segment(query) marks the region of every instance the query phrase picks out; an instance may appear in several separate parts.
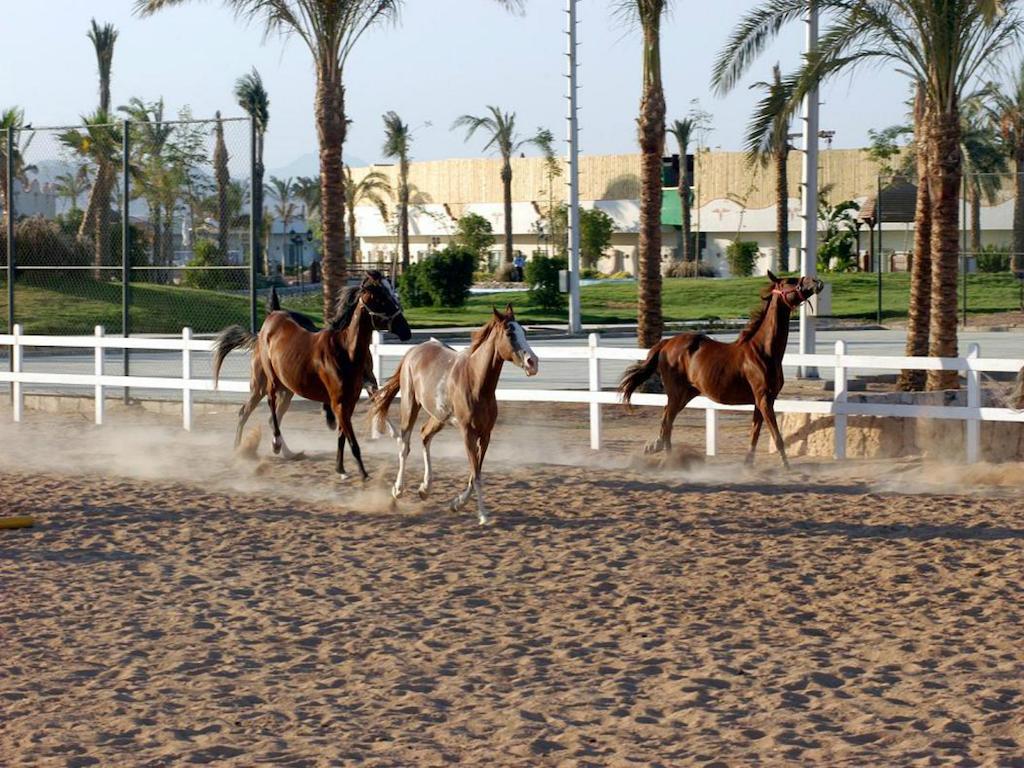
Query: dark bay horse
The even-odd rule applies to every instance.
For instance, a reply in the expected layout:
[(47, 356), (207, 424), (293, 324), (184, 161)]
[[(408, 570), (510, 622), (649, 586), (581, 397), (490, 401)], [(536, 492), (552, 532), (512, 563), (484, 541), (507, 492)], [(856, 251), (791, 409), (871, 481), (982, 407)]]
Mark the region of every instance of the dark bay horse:
[(674, 420), (681, 409), (696, 396), (703, 395), (723, 405), (755, 405), (747, 463), (752, 463), (762, 424), (766, 422), (785, 466), (789, 466), (774, 410), (774, 403), (784, 383), (782, 364), (788, 338), (791, 312), (824, 288), (823, 282), (813, 278), (778, 278), (769, 271), (767, 275), (772, 284), (762, 292), (762, 304), (735, 341), (728, 343), (719, 342), (699, 333), (684, 333), (660, 342), (653, 347), (645, 361), (628, 367), (617, 389), (627, 406), (635, 390), (656, 372), (661, 376), (668, 402), (663, 412), (659, 437), (645, 444), (645, 454), (671, 450), (671, 437)]
[(502, 314), (495, 309), (489, 322), (473, 334), (471, 346), (459, 353), (434, 338), (416, 346), (404, 356), (397, 370), (374, 396), (373, 418), (385, 418), (393, 399), (402, 392), (399, 461), (399, 470), (392, 492), (396, 499), (403, 494), (405, 465), (410, 448), (410, 437), (421, 407), (429, 417), (421, 429), (424, 463), (424, 479), (418, 490), (420, 498), (426, 499), (431, 485), (430, 441), (446, 424), (455, 424), (461, 428), (470, 468), (469, 480), (465, 489), (450, 503), (453, 510), (460, 510), (475, 490), (480, 525), (487, 524), (488, 516), (482, 497), (481, 469), (498, 412), (495, 392), (504, 362), (511, 362), (525, 370), (528, 376), (536, 375), (540, 363), (528, 344), (523, 328), (515, 319), (510, 304)]
[(324, 330), (309, 332), (286, 311), (273, 311), (266, 318), (257, 337), (239, 326), (229, 327), (216, 338), (212, 377), (216, 386), (222, 361), (233, 348), (252, 349), (250, 398), (240, 409), (235, 441), (237, 448), (246, 421), (266, 395), (269, 402), (273, 432), (273, 451), (292, 457), (280, 433), (280, 420), (288, 408), (294, 394), (329, 405), (338, 428), (336, 471), (344, 476), (343, 452), (347, 439), (364, 480), (367, 476), (351, 420), (363, 384), (372, 330), (389, 330), (405, 341), (412, 336), (396, 293), (388, 280), (378, 272), (369, 272), (359, 287), (356, 300)]

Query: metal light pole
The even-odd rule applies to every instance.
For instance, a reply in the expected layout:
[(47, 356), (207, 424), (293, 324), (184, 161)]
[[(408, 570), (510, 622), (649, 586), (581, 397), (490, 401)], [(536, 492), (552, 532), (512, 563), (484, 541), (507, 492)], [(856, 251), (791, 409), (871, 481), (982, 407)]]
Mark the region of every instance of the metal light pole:
[(568, 203), (568, 235), (569, 321), (568, 330), (570, 334), (578, 334), (582, 332), (580, 312), (579, 211), (579, 170), (578, 166), (579, 154), (578, 138), (577, 27), (577, 0), (567, 0), (568, 31), (567, 36), (568, 80), (568, 116), (567, 125), (569, 198)]
[[(804, 98), (802, 110), (804, 151), (802, 167), (802, 205), (801, 276), (816, 277), (817, 235), (817, 188), (819, 121), (818, 89), (814, 87)], [(815, 319), (809, 312), (809, 306), (806, 302), (800, 309), (799, 322), (799, 353), (804, 354), (813, 354), (815, 350)], [(810, 54), (818, 48), (818, 9), (816, 0), (809, 0), (806, 25), (805, 53)], [(817, 368), (812, 367), (802, 367), (799, 374), (805, 378), (818, 378)]]

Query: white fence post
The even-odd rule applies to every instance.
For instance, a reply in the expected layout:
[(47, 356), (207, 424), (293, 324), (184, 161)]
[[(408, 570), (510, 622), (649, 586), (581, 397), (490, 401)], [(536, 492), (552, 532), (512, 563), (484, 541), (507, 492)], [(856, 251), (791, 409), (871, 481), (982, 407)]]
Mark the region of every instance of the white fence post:
[(182, 410), (183, 428), (187, 431), (191, 431), (193, 423), (193, 407), (191, 382), (191, 352), (192, 330), (189, 326), (182, 329)]
[[(589, 391), (593, 393), (601, 391), (601, 368), (598, 353), (600, 338), (597, 333), (591, 333), (588, 337), (589, 363)], [(602, 416), (600, 403), (593, 400), (589, 403), (590, 426), (590, 446), (592, 450), (600, 450), (602, 445)]]
[(719, 433), (719, 415), (717, 409), (709, 407), (705, 411), (706, 451), (706, 456), (716, 456)]
[[(372, 333), (371, 348), (371, 357), (373, 374), (376, 379), (379, 386), (383, 384), (382, 380), (382, 368), (380, 347), (383, 342), (383, 334), (379, 331), (374, 330)], [(381, 433), (378, 427), (378, 419), (373, 419), (371, 426), (371, 439), (375, 440), (381, 437)]]
[[(975, 463), (979, 460), (980, 450), (980, 431), (981, 427), (980, 414), (969, 415), (966, 424), (966, 459), (968, 463)], [(976, 369), (968, 368), (966, 372), (967, 390), (967, 407), (976, 411), (981, 407), (980, 373)], [(976, 343), (969, 346), (967, 357), (968, 362), (980, 358), (980, 346)]]
[(846, 352), (846, 345), (844, 340), (836, 340), (835, 345), (835, 351), (836, 359), (834, 371), (834, 407), (833, 411), (834, 431), (834, 458), (839, 459), (846, 459), (847, 415), (842, 411), (847, 403), (847, 372), (842, 359)]
[(104, 327), (98, 324), (94, 329), (94, 334), (96, 338), (96, 344), (94, 352), (94, 374), (96, 378), (95, 389), (95, 400), (94, 421), (96, 425), (102, 425), (104, 420), (104, 393), (101, 378), (104, 374), (104, 360), (105, 350), (101, 343), (105, 333)]
[[(23, 366), (22, 349), (20, 342), (20, 336), (24, 333), (21, 324), (15, 324), (12, 329), (13, 341), (11, 353), (12, 357), (12, 372), (16, 375), (22, 373)], [(22, 383), (17, 379), (12, 382), (12, 413), (14, 422), (21, 422), (23, 415), (23, 390)]]

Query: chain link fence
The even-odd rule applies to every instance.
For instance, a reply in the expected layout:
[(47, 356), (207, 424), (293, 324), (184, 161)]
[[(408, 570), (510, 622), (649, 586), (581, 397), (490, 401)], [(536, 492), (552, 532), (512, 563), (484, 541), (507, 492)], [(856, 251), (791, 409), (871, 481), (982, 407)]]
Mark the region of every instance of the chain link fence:
[[(141, 110), (142, 119), (54, 128), (13, 130), (1, 136), (4, 238), (0, 256), (3, 265), (2, 328), (21, 323), (27, 333), (90, 334), (97, 324), (116, 334), (177, 334), (188, 325), (198, 334), (209, 334), (235, 323), (248, 327), (256, 323), (254, 244), (258, 255), (259, 237), (252, 237), (262, 218), (251, 221), (253, 186), (252, 130), (250, 120), (162, 121)], [(13, 240), (13, 262), (7, 258)]]

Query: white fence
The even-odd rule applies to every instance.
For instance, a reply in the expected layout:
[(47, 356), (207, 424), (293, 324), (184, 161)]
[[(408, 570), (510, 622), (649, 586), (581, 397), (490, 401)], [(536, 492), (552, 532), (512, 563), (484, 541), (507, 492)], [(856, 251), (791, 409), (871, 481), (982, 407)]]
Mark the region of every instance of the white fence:
[[(833, 400), (777, 400), (776, 412), (833, 415), (835, 422), (835, 458), (845, 458), (847, 417), (852, 416), (877, 416), (946, 419), (966, 422), (966, 461), (977, 462), (980, 451), (980, 427), (981, 421), (1024, 422), (1024, 411), (981, 406), (981, 372), (1016, 373), (1024, 364), (1024, 359), (981, 359), (979, 347), (972, 344), (966, 358), (936, 358), (848, 355), (843, 341), (837, 341), (834, 354), (786, 354), (783, 365), (834, 369)], [(180, 338), (107, 337), (98, 325), (93, 336), (26, 336), (16, 324), (12, 334), (0, 335), (0, 346), (11, 347), (12, 371), (0, 371), (0, 382), (12, 382), (12, 409), (14, 422), (23, 420), (24, 385), (35, 384), (93, 388), (95, 401), (95, 424), (103, 424), (105, 388), (128, 387), (181, 392), (183, 428), (193, 428), (193, 393), (214, 390), (212, 380), (192, 377), (192, 353), (212, 351), (212, 340), (193, 340), (191, 329), (184, 329)], [(541, 361), (558, 360), (588, 361), (588, 390), (523, 389), (497, 389), (499, 401), (589, 403), (590, 447), (598, 451), (602, 443), (601, 406), (619, 404), (617, 392), (603, 390), (601, 360), (637, 361), (646, 358), (647, 350), (601, 346), (598, 334), (591, 334), (585, 347), (538, 346), (533, 349)], [(952, 370), (966, 374), (967, 406), (851, 403), (847, 399), (848, 370), (898, 370), (905, 369)], [(108, 349), (160, 350), (181, 352), (181, 375), (177, 377), (127, 376), (107, 374), (104, 370), (104, 351)], [(23, 364), (25, 348), (80, 348), (93, 350), (94, 372), (90, 374), (26, 372)], [(717, 454), (719, 413), (723, 411), (752, 411), (752, 406), (725, 406), (698, 396), (686, 408), (705, 410), (707, 455)], [(403, 356), (412, 345), (384, 344), (379, 334), (375, 333), (372, 348), (375, 372), (380, 380), (382, 358)], [(637, 393), (631, 399), (638, 406), (665, 406), (666, 395)], [(248, 393), (248, 381), (220, 380), (219, 391)]]

